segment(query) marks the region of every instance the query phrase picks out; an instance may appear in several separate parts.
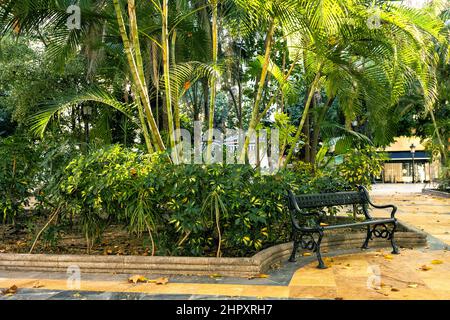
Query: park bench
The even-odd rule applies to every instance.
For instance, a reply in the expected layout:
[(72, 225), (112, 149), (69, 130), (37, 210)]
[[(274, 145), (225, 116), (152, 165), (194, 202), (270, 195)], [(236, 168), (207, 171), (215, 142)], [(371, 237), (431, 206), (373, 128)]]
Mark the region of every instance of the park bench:
[[(325, 269), (326, 267), (322, 259), (320, 251), (321, 242), (324, 235), (324, 231), (343, 228), (367, 226), (367, 236), (361, 248), (368, 249), (368, 242), (375, 237), (390, 240), (393, 249), (392, 253), (398, 254), (399, 250), (395, 243), (394, 234), (397, 228), (397, 222), (395, 215), (397, 208), (393, 205), (376, 205), (371, 202), (367, 189), (362, 186), (358, 186), (358, 191), (350, 191), (330, 193), (295, 195), (291, 190), (288, 190), (288, 203), (292, 224), (292, 239), (294, 243), (292, 253), (289, 260), (291, 262), (296, 262), (296, 253), (300, 246), (301, 248), (315, 252), (319, 263), (318, 268)], [(324, 208), (327, 208), (346, 205), (361, 206), (365, 217), (365, 221), (350, 223), (329, 225), (321, 224), (325, 215)], [(390, 218), (380, 219), (375, 219), (369, 214), (368, 207), (369, 205), (379, 209), (391, 208), (392, 209)]]

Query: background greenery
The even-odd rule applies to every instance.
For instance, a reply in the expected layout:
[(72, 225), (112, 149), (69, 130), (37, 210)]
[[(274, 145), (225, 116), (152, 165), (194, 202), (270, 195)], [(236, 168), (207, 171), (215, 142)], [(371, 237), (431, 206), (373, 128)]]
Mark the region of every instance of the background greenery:
[[(60, 229), (73, 228), (85, 237), (88, 253), (108, 226), (119, 225), (136, 237), (145, 237), (151, 245), (153, 254), (188, 255), (249, 255), (269, 245), (287, 240), (289, 235), (285, 196), (288, 187), (299, 193), (330, 192), (354, 188), (357, 183), (368, 186), (380, 173), (384, 155), (377, 152), (400, 135), (417, 135), (427, 142), (427, 148), (442, 164), (440, 189), (448, 189), (450, 184), (449, 141), (449, 1), (435, 1), (421, 9), (408, 8), (389, 1), (345, 0), (287, 0), (105, 1), (81, 0), (81, 29), (67, 30), (67, 8), (73, 1), (3, 0), (0, 5), (0, 210), (2, 223), (21, 228), (25, 224), (29, 233), (36, 237), (42, 226), (38, 219), (50, 222), (41, 238), (48, 243), (57, 243)], [(202, 121), (203, 128), (280, 129), (280, 172), (268, 177), (249, 165), (183, 165), (167, 157), (181, 139), (175, 133), (178, 128), (193, 130), (194, 121)], [(374, 18), (381, 23), (374, 28), (368, 23)]]

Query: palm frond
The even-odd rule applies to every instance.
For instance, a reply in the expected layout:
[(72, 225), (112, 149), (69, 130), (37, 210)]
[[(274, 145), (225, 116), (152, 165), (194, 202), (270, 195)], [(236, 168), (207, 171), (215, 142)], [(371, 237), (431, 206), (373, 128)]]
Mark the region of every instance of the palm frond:
[(38, 135), (43, 136), (48, 125), (55, 115), (64, 113), (67, 110), (73, 106), (85, 102), (96, 102), (100, 104), (109, 106), (121, 112), (129, 118), (134, 120), (132, 110), (137, 106), (134, 104), (127, 104), (120, 102), (108, 92), (99, 88), (95, 87), (87, 90), (85, 92), (67, 96), (44, 104), (42, 110), (37, 113), (30, 118), (31, 131)]

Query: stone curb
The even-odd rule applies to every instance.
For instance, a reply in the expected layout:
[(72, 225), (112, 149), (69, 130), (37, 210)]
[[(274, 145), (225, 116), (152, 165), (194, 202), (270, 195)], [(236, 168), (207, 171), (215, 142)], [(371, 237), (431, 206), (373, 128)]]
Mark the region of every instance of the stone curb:
[(423, 189), (422, 192), (424, 194), (435, 196), (441, 197), (444, 198), (450, 198), (450, 193), (440, 191), (436, 190), (428, 189)]
[[(249, 258), (215, 258), (193, 257), (159, 257), (137, 256), (104, 256), (70, 255), (32, 254), (16, 254), (6, 253), (0, 254), (0, 270), (59, 272), (66, 272), (69, 266), (78, 266), (82, 272), (91, 273), (152, 274), (171, 275), (206, 275), (219, 274), (223, 276), (248, 277), (267, 272), (274, 264), (286, 261), (291, 254), (292, 241), (265, 249)], [(321, 247), (328, 252), (335, 249), (350, 249), (360, 247), (365, 239), (365, 232), (349, 234), (330, 234), (325, 236)], [(411, 248), (426, 245), (427, 234), (402, 223), (398, 224), (406, 231), (396, 233), (396, 241), (399, 246)], [(390, 240), (374, 238), (368, 245), (373, 248), (390, 247)], [(299, 256), (305, 251), (300, 250)]]

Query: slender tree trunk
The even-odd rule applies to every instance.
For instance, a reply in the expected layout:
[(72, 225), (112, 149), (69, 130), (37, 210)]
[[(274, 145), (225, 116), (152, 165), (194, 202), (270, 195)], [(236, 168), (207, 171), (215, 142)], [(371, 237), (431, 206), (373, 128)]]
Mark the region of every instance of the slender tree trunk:
[(308, 114), (306, 118), (305, 123), (303, 130), (303, 133), (305, 137), (305, 161), (310, 163), (311, 161), (310, 139), (310, 121), (311, 117), (309, 113)]
[[(284, 112), (284, 95), (281, 91), (280, 94), (280, 101), (278, 109), (280, 109), (277, 111)], [(283, 73), (286, 67), (286, 51), (284, 51), (283, 53), (282, 68)], [(296, 63), (292, 64), (295, 65), (295, 64)]]
[(335, 98), (334, 97), (330, 97), (327, 101), (317, 118), (314, 124), (312, 141), (311, 144), (311, 163), (314, 167), (315, 163), (315, 160), (317, 153), (320, 134), (321, 125), (328, 110), (331, 106), (333, 103)]
[(241, 128), (242, 122), (242, 117), (239, 106), (239, 102), (238, 102), (232, 89), (230, 88), (228, 88), (228, 91), (229, 93), (235, 109), (236, 115), (238, 119), (238, 127)]
[[(295, 147), (299, 140), (306, 120), (309, 113), (309, 109), (315, 92), (316, 92), (319, 82), (321, 75), (323, 64), (320, 64), (319, 69), (317, 72), (316, 76), (311, 85), (311, 86), (302, 116), (301, 120), (298, 127), (292, 144), (289, 150), (284, 164), (283, 167), (286, 168), (292, 157)], [(280, 153), (280, 157), (282, 157), (282, 153)]]
[[(173, 100), (174, 117), (175, 123), (175, 138), (176, 144), (180, 142), (180, 129), (181, 125), (180, 116), (179, 103), (178, 99), (179, 95), (179, 89), (177, 86), (175, 96)], [(172, 65), (176, 67), (176, 42), (177, 34), (176, 30), (174, 30), (172, 36), (171, 55)], [(181, 157), (182, 155), (182, 146), (183, 145), (179, 144), (177, 152), (178, 152), (178, 156)], [(176, 84), (179, 81), (175, 81)]]
[(163, 73), (165, 89), (165, 100), (167, 115), (168, 127), (170, 146), (172, 150), (173, 160), (176, 163), (178, 163), (178, 154), (176, 150), (175, 151), (177, 141), (174, 129), (174, 121), (172, 109), (171, 84), (170, 86), (170, 73), (169, 50), (169, 45), (168, 22), (168, 0), (162, 0), (162, 42), (162, 51), (163, 69)]
[(202, 83), (203, 99), (203, 104), (204, 120), (209, 119), (209, 85), (207, 79), (202, 79)]
[(158, 128), (160, 128), (159, 109), (160, 108), (159, 103), (159, 92), (160, 72), (160, 68), (158, 54), (158, 48), (156, 43), (152, 41), (149, 48), (150, 49), (151, 63), (151, 68), (152, 72), (150, 73), (152, 78), (152, 83), (156, 90), (155, 107), (155, 116)]
[(242, 116), (243, 118), (242, 109), (243, 93), (242, 89), (242, 85), (240, 77), (240, 62), (239, 65), (239, 69), (238, 88), (238, 106), (239, 114), (238, 119), (239, 129), (243, 130), (243, 121)]
[(248, 148), (251, 136), (253, 133), (258, 123), (259, 109), (259, 105), (262, 97), (264, 86), (266, 82), (266, 78), (268, 73), (268, 68), (270, 60), (270, 55), (272, 47), (273, 41), (273, 37), (275, 29), (275, 22), (272, 18), (266, 38), (265, 45), (265, 50), (264, 63), (262, 67), (261, 75), (259, 81), (258, 90), (256, 95), (255, 102), (253, 107), (251, 119), (246, 137), (245, 138), (244, 145), (240, 157), (241, 162), (245, 161), (248, 152)]
[[(210, 159), (212, 150), (213, 134), (212, 130), (214, 126), (214, 118), (216, 91), (216, 80), (214, 76), (210, 81), (210, 103), (209, 107), (208, 128), (207, 153), (207, 161), (211, 160)], [(212, 62), (215, 67), (218, 60), (218, 6), (217, 0), (212, 0), (210, 1), (212, 8)]]

